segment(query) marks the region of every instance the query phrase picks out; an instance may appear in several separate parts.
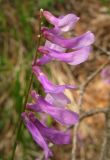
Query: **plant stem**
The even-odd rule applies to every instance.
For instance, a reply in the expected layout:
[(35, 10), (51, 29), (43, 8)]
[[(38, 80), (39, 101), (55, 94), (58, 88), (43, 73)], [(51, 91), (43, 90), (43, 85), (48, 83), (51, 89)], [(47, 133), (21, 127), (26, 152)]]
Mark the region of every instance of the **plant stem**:
[[(20, 116), (18, 120), (17, 132), (16, 136), (15, 141), (12, 152), (11, 160), (14, 160), (16, 148), (18, 143), (19, 138), (22, 126), (23, 122), (22, 124), (22, 120)], [(41, 24), (42, 14), (43, 10), (41, 8), (39, 18), (39, 33), (37, 37), (38, 39), (36, 49), (36, 53), (34, 58), (34, 62), (33, 65), (35, 65), (37, 58), (38, 47), (39, 47), (41, 39)], [(34, 75), (32, 74), (34, 73), (31, 73), (28, 87), (27, 89), (25, 98), (23, 106), (22, 113), (24, 110), (25, 112), (26, 106), (28, 99), (32, 84)]]

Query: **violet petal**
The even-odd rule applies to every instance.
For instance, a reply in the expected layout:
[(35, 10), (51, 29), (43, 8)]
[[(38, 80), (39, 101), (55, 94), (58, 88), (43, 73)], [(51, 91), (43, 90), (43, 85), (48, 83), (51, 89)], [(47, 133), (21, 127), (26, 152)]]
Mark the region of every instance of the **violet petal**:
[(62, 47), (61, 46), (48, 41), (49, 40), (46, 40), (45, 45), (45, 47), (49, 47), (48, 48), (56, 50), (56, 51), (65, 52), (66, 49)]
[(45, 125), (37, 119), (36, 118), (34, 115), (35, 114), (30, 113), (29, 117), (32, 121), (33, 123), (38, 129), (42, 135), (46, 140), (46, 141), (51, 142), (55, 144), (61, 145), (64, 144), (69, 144), (70, 142), (70, 133), (69, 131), (65, 132), (62, 132), (57, 130), (53, 128), (50, 128)]
[[(70, 103), (71, 103), (70, 99), (62, 92), (61, 93), (53, 94), (55, 93), (50, 93), (46, 94), (45, 99), (46, 101), (55, 106), (61, 107), (65, 106)], [(32, 89), (31, 94), (31, 95), (35, 102), (37, 102), (37, 101), (39, 97), (39, 96), (34, 89), (33, 91)]]
[(55, 106), (61, 107), (66, 106), (66, 105), (71, 103), (70, 99), (62, 92), (56, 94), (52, 93), (50, 95), (50, 93), (46, 95), (45, 100), (51, 104)]
[(57, 18), (49, 12), (48, 11), (44, 11), (43, 14), (47, 20), (48, 21), (56, 27), (60, 28), (62, 30), (60, 31), (66, 32), (70, 30), (74, 27), (76, 23), (79, 19), (79, 17), (77, 17), (77, 16), (73, 14), (69, 14), (64, 16), (59, 16), (61, 17)]
[(41, 66), (50, 62), (54, 59), (53, 58), (49, 56), (45, 55), (43, 56), (36, 61), (36, 65)]
[(52, 156), (52, 153), (48, 147), (48, 146), (46, 142), (41, 134), (34, 124), (29, 118), (25, 112), (22, 113), (22, 118), (28, 130), (31, 134), (34, 140), (37, 144), (39, 144), (40, 147), (43, 148), (45, 155), (45, 159), (48, 160), (48, 157)]
[(46, 93), (57, 93), (62, 92), (66, 89), (72, 89), (76, 88), (76, 86), (70, 85), (56, 85), (52, 83), (52, 82), (48, 80), (47, 76), (41, 71), (40, 67), (37, 66), (33, 66), (33, 71), (35, 75), (38, 79), (42, 85)]
[(36, 103), (32, 104), (29, 104), (29, 103), (26, 105), (26, 109), (31, 110), (38, 112), (42, 112), (46, 113), (50, 115), (57, 121), (64, 125), (70, 126), (77, 123), (79, 119), (78, 114), (75, 112), (71, 111), (67, 109), (65, 109), (62, 107), (57, 107), (50, 104), (43, 98), (40, 95), (39, 98), (38, 98)]
[(67, 39), (60, 35), (55, 34), (51, 31), (53, 30), (48, 30), (43, 32), (44, 37), (53, 43), (54, 43), (61, 46), (61, 47), (66, 48), (80, 49), (80, 48), (88, 46), (92, 44), (95, 40), (94, 35), (93, 33), (89, 31), (80, 36), (75, 37), (73, 38)]
[(51, 49), (46, 47), (39, 47), (39, 52), (43, 53), (44, 55), (45, 53), (46, 52), (48, 57), (49, 55), (52, 59), (50, 60), (54, 60), (54, 59), (65, 62), (71, 65), (77, 65), (87, 60), (88, 57), (91, 50), (91, 46), (87, 46), (87, 47), (82, 48), (76, 51), (71, 52), (67, 53), (62, 53)]

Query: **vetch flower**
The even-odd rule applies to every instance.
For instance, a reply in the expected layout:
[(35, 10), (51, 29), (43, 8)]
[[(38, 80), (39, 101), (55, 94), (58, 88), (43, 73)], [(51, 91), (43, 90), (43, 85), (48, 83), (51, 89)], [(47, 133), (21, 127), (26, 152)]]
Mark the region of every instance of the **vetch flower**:
[[(64, 95), (64, 94), (60, 92), (61, 93), (53, 94), (55, 93), (49, 94), (51, 93), (46, 94), (45, 99), (46, 101), (55, 106), (62, 107), (66, 106), (67, 104), (71, 103), (70, 99)], [(37, 92), (33, 90), (32, 92), (31, 90), (31, 95), (35, 102), (37, 102), (38, 94), (35, 93)]]
[(65, 89), (75, 89), (76, 87), (77, 86), (69, 85), (56, 85), (52, 83), (52, 82), (48, 80), (47, 76), (42, 72), (39, 66), (33, 66), (33, 71), (35, 75), (38, 79), (42, 85), (46, 93), (57, 93), (64, 92)]
[(62, 46), (60, 47), (71, 49), (75, 49), (73, 50), (79, 49), (83, 47), (85, 47), (91, 45), (94, 41), (95, 40), (94, 36), (92, 32), (88, 31), (85, 33), (79, 36), (72, 38), (67, 39), (62, 36), (63, 35), (53, 34), (55, 33), (51, 31), (53, 30), (45, 30), (43, 31), (42, 32), (44, 37), (49, 41), (56, 44)]
[(48, 147), (48, 146), (45, 140), (40, 132), (33, 122), (31, 121), (26, 112), (23, 112), (22, 114), (22, 118), (25, 124), (28, 129), (28, 130), (31, 134), (34, 140), (37, 144), (39, 144), (40, 147), (43, 148), (45, 155), (45, 160), (48, 160), (48, 157), (52, 156), (52, 153)]
[[(70, 103), (70, 102), (69, 98), (65, 95), (64, 91), (66, 90), (64, 89), (76, 89), (77, 87), (73, 85), (57, 85), (53, 84), (41, 70), (39, 66), (33, 66), (33, 71), (37, 79), (39, 80), (43, 87), (45, 92), (46, 93), (50, 95), (55, 102), (56, 100), (56, 104), (62, 105), (62, 107), (64, 103), (65, 105), (69, 103)], [(50, 101), (48, 97), (46, 97), (47, 101)], [(53, 103), (55, 104), (54, 101)], [(51, 102), (52, 104), (52, 101)]]
[[(47, 47), (51, 49), (53, 49), (57, 51), (64, 52), (66, 51), (66, 48), (64, 48), (51, 42), (47, 40), (46, 39), (45, 46), (46, 47)], [(46, 55), (44, 55), (39, 59), (36, 61), (36, 65), (39, 65), (40, 66), (45, 64), (48, 63), (54, 59), (52, 57), (45, 54)]]
[(50, 128), (45, 125), (37, 119), (33, 113), (29, 113), (29, 117), (30, 119), (39, 131), (46, 141), (47, 142), (52, 142), (52, 143), (60, 145), (65, 144), (69, 144), (71, 139), (70, 132), (71, 131), (67, 131), (65, 132), (59, 131), (53, 128)]
[(78, 18), (77, 16), (73, 14), (69, 14), (64, 16), (61, 16), (57, 18), (51, 13), (48, 11), (44, 11), (43, 13), (44, 17), (48, 20), (47, 21), (53, 25), (57, 28), (57, 27), (60, 28), (61, 31), (66, 32), (72, 29), (73, 29), (73, 28), (78, 20), (79, 20), (79, 16)]
[(70, 126), (78, 122), (79, 118), (78, 114), (75, 112), (69, 110), (62, 107), (57, 107), (53, 105), (52, 105), (49, 103), (42, 97), (37, 94), (38, 95), (33, 98), (35, 99), (36, 97), (36, 102), (34, 103), (27, 103), (26, 108), (28, 110), (30, 110), (38, 112), (43, 112), (48, 114), (52, 116), (55, 120), (64, 125)]
[[(47, 54), (46, 55), (51, 57), (51, 60), (57, 60), (68, 63), (68, 64), (73, 65), (77, 65), (87, 60), (88, 57), (91, 50), (91, 46), (89, 46), (82, 48), (78, 50), (67, 53), (64, 53), (51, 49), (44, 46), (45, 47), (39, 47), (39, 52), (43, 54)], [(40, 60), (40, 64), (43, 59), (43, 64), (48, 63), (46, 59), (46, 62), (44, 57), (44, 59), (41, 58)]]
[(50, 93), (46, 94), (45, 99), (46, 101), (55, 106), (62, 107), (66, 106), (66, 105), (71, 103), (70, 99), (63, 93), (62, 92), (55, 94), (54, 93), (48, 94)]

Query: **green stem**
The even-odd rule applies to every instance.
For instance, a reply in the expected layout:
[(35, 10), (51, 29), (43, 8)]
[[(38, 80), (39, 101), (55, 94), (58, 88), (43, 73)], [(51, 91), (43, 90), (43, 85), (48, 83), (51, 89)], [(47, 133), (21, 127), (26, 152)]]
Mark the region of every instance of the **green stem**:
[[(22, 124), (22, 120), (20, 116), (18, 120), (17, 132), (14, 145), (13, 147), (11, 159), (9, 160), (14, 160), (16, 148), (18, 143), (19, 138), (22, 126), (23, 122)], [(43, 11), (41, 8), (40, 12), (39, 21), (39, 31), (37, 44), (36, 49), (36, 53), (34, 59), (34, 65), (35, 65), (37, 58), (38, 47), (39, 47), (41, 39), (41, 25), (42, 11)], [(22, 111), (25, 111), (26, 107), (26, 106), (28, 99), (32, 84), (33, 80), (33, 73), (31, 73), (29, 83), (26, 94), (23, 107)]]

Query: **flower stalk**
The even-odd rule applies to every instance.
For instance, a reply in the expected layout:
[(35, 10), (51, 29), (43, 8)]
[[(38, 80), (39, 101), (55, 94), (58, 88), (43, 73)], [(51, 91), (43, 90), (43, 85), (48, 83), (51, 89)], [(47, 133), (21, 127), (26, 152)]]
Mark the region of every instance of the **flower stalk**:
[[(12, 155), (11, 160), (14, 160), (15, 154), (16, 149), (20, 135), (21, 130), (23, 122), (22, 124), (21, 114), (19, 118), (18, 119), (18, 123), (16, 131), (17, 129), (17, 131), (15, 140), (12, 152)], [(40, 9), (39, 22), (39, 29), (37, 39), (36, 54), (35, 53), (34, 61), (33, 65), (35, 65), (37, 59), (39, 44), (40, 46), (41, 36), (41, 29), (42, 15), (43, 9)], [(30, 76), (29, 84), (26, 92), (24, 103), (23, 105), (22, 112), (24, 112), (26, 108), (26, 104), (27, 104), (30, 91), (32, 86), (33, 78), (34, 77), (33, 72), (32, 72)]]

